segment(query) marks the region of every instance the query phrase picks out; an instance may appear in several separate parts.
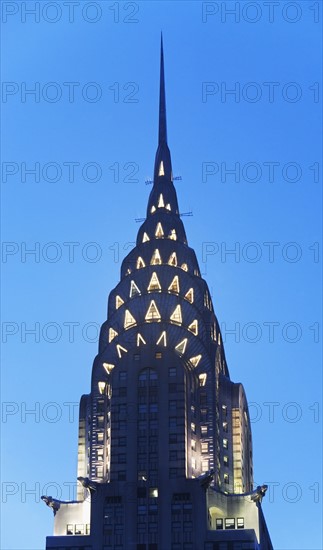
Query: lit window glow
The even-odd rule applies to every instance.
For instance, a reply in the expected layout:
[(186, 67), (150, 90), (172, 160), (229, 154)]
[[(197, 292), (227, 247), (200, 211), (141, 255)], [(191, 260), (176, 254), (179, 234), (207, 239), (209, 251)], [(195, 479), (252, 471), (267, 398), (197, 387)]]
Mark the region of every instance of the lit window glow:
[(181, 265), (181, 269), (182, 269), (187, 272), (188, 271), (188, 267), (186, 263), (184, 263)]
[(191, 358), (190, 359), (191, 364), (195, 367), (197, 367), (202, 357), (202, 355), (200, 354)]
[(157, 225), (155, 233), (156, 238), (163, 238), (164, 236), (164, 232), (162, 226), (163, 225), (159, 222)]
[(158, 208), (163, 208), (165, 206), (163, 196), (164, 195), (160, 194), (158, 202)]
[(125, 353), (127, 353), (128, 350), (120, 345), (121, 344), (117, 344), (116, 349), (117, 347), (117, 352), (120, 359), (122, 356), (122, 352)]
[(156, 249), (153, 254), (152, 258), (151, 259), (151, 265), (160, 265), (162, 263), (160, 254), (158, 249)]
[(199, 321), (195, 320), (188, 326), (188, 330), (189, 330), (195, 335), (199, 334), (198, 333), (198, 322)]
[(137, 262), (137, 266), (136, 264), (137, 269), (139, 269), (145, 267), (145, 264), (142, 258), (140, 257), (138, 257)]
[(131, 327), (136, 325), (136, 321), (134, 317), (132, 315), (129, 310), (127, 310), (125, 311), (124, 328), (127, 329)]
[(130, 291), (129, 295), (131, 299), (132, 298), (137, 295), (140, 295), (141, 293), (138, 287), (134, 281), (132, 279), (130, 286)]
[(221, 345), (221, 336), (219, 332), (218, 337), (218, 345)]
[(146, 242), (150, 240), (148, 234), (145, 232), (144, 231), (142, 242)]
[(106, 383), (104, 382), (98, 382), (98, 386), (100, 394), (104, 394), (105, 393)]
[(175, 349), (178, 353), (183, 354), (184, 354), (186, 349), (187, 343), (187, 338), (184, 338), (176, 347), (175, 345)]
[(177, 235), (175, 229), (172, 229), (169, 234), (169, 239), (174, 240), (176, 241), (177, 239)]
[(171, 211), (171, 207), (169, 203), (166, 204), (166, 209), (170, 211)]
[(162, 160), (159, 167), (159, 171), (158, 176), (163, 176), (165, 175), (164, 170), (164, 165)]
[(194, 301), (194, 289), (192, 288), (190, 288), (185, 295), (184, 298), (191, 303), (195, 302)]
[(148, 287), (148, 292), (155, 291), (161, 291), (161, 286), (157, 275), (156, 272), (153, 272)]
[(152, 206), (151, 209), (151, 213), (154, 213), (156, 211), (156, 207), (154, 206)]
[(154, 300), (152, 300), (147, 311), (145, 318), (146, 321), (156, 321), (161, 320), (161, 316)]
[(109, 344), (118, 334), (119, 333), (112, 328), (109, 328)]
[(201, 386), (205, 386), (207, 378), (207, 374), (205, 373), (201, 373), (199, 376), (199, 385)]
[(117, 294), (116, 299), (116, 309), (118, 309), (121, 305), (125, 304), (124, 303), (123, 299), (119, 296)]
[(175, 276), (172, 281), (169, 287), (168, 286), (168, 291), (173, 292), (178, 294), (180, 292), (179, 281), (179, 277), (177, 276)]
[(174, 311), (170, 317), (170, 320), (174, 322), (174, 323), (181, 324), (182, 322), (182, 317), (181, 306), (179, 305), (177, 305)]
[(108, 363), (104, 362), (103, 365), (104, 369), (106, 370), (107, 374), (110, 374), (113, 369), (114, 367), (115, 369), (115, 365), (113, 364)]
[(141, 343), (145, 345), (146, 343), (146, 342), (140, 333), (138, 333), (137, 336), (137, 347), (139, 347)]
[(168, 264), (173, 266), (177, 266), (177, 257), (175, 252), (173, 252), (170, 257), (168, 261)]
[(160, 336), (156, 343), (156, 345), (162, 345), (166, 347), (167, 346), (167, 342), (166, 331), (163, 331)]

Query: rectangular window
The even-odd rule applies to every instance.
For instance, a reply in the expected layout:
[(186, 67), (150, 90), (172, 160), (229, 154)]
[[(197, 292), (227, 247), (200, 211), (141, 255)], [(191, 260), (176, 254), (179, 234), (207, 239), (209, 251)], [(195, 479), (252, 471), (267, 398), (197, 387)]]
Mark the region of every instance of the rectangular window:
[(223, 456), (223, 464), (228, 467), (229, 465), (229, 460), (228, 456), (224, 455), (226, 456)]
[(226, 518), (225, 521), (225, 529), (234, 529), (235, 527), (235, 519), (233, 518)]
[(228, 439), (223, 439), (223, 447), (224, 449), (228, 449)]
[(74, 533), (74, 526), (73, 524), (69, 524), (67, 525), (66, 534), (69, 535), (73, 535)]
[(223, 422), (222, 424), (223, 428), (223, 431), (227, 433), (228, 431), (228, 424), (227, 422)]
[(98, 434), (97, 432), (97, 443), (103, 442), (104, 438), (104, 436), (103, 432), (99, 432)]
[(201, 428), (201, 434), (203, 435), (207, 435), (208, 431), (208, 427), (206, 425), (202, 425)]
[(191, 425), (191, 430), (194, 434), (195, 433), (196, 427), (195, 423), (192, 422)]
[(202, 463), (202, 470), (203, 472), (207, 472), (209, 469), (209, 460), (203, 460)]
[(84, 525), (82, 524), (79, 524), (75, 525), (75, 535), (84, 535)]
[(223, 519), (221, 518), (217, 518), (216, 521), (216, 529), (223, 529)]
[(244, 518), (237, 518), (237, 529), (244, 529)]
[(224, 476), (224, 483), (229, 484), (229, 475), (225, 473)]
[(119, 374), (119, 379), (120, 381), (124, 381), (127, 380), (127, 371), (120, 371)]
[(207, 453), (209, 449), (208, 444), (208, 442), (202, 442), (201, 445), (201, 452), (203, 453)]
[(162, 357), (162, 353), (160, 352), (156, 352), (155, 357), (157, 359), (161, 359)]
[(176, 376), (176, 367), (170, 367), (169, 370), (169, 377), (173, 377)]

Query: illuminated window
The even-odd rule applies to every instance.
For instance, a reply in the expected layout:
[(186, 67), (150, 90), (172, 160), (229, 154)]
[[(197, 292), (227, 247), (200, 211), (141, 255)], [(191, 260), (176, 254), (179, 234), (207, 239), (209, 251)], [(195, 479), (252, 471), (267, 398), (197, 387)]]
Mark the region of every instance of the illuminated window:
[(182, 319), (181, 306), (179, 305), (178, 304), (170, 317), (170, 320), (178, 324), (180, 324), (182, 323)]
[(173, 252), (170, 257), (168, 261), (168, 264), (173, 266), (177, 266), (177, 257), (175, 252)]
[(144, 231), (142, 242), (146, 242), (150, 240), (148, 234), (145, 232)]
[(161, 317), (155, 302), (156, 301), (152, 300), (147, 311), (145, 318), (146, 321), (150, 321), (159, 320), (161, 319)]
[(140, 344), (144, 344), (145, 346), (146, 342), (143, 337), (142, 337), (140, 333), (138, 333), (137, 336), (137, 347), (141, 346), (140, 345)]
[(132, 298), (137, 295), (140, 295), (141, 293), (139, 289), (133, 280), (132, 279), (130, 286), (130, 291), (129, 295), (131, 299)]
[(224, 449), (228, 449), (228, 439), (225, 439), (224, 437), (223, 442), (223, 447)]
[(159, 222), (156, 227), (156, 229), (155, 234), (156, 238), (163, 238), (164, 236), (164, 232), (162, 226), (163, 225)]
[(161, 291), (161, 286), (157, 275), (156, 272), (153, 272), (153, 273), (148, 286), (148, 292), (155, 291)]
[(74, 535), (74, 525), (72, 524), (67, 524), (67, 528), (66, 533), (68, 535)]
[(127, 353), (128, 350), (120, 345), (121, 344), (117, 344), (116, 349), (117, 347), (117, 352), (120, 359), (122, 356), (122, 352), (125, 353)]
[(179, 284), (179, 280), (178, 276), (175, 276), (172, 281), (169, 287), (168, 288), (169, 291), (173, 292), (178, 294), (180, 291)]
[(202, 460), (202, 465), (201, 463), (202, 471), (203, 472), (207, 472), (209, 469), (209, 460)]
[(109, 344), (118, 334), (119, 333), (112, 328), (109, 328)]
[(222, 424), (223, 430), (224, 432), (228, 432), (228, 424), (227, 422), (223, 422)]
[(218, 345), (221, 345), (221, 336), (219, 332), (218, 337)]
[(198, 269), (194, 269), (194, 275), (199, 276), (200, 276), (200, 273)]
[(229, 464), (229, 460), (227, 455), (223, 456), (223, 464), (226, 466), (230, 465)]
[(75, 525), (75, 535), (84, 535), (84, 525), (82, 524), (79, 524)]
[(216, 529), (223, 529), (223, 519), (221, 518), (216, 518)]
[(223, 416), (225, 416), (226, 418), (227, 414), (227, 406), (223, 404), (222, 407), (222, 412)]
[(166, 204), (166, 209), (170, 211), (171, 211), (171, 207), (169, 203)]
[(197, 367), (201, 359), (202, 355), (200, 354), (198, 355), (191, 358), (190, 357), (190, 361), (194, 367)]
[(177, 240), (177, 235), (175, 229), (172, 229), (169, 234), (168, 238), (172, 240), (176, 240), (175, 241)]
[(116, 298), (116, 308), (117, 310), (120, 306), (124, 304), (124, 302), (121, 297), (117, 295)]
[(156, 207), (154, 206), (152, 206), (151, 209), (151, 213), (154, 213), (156, 211)]
[(167, 346), (167, 342), (166, 331), (163, 331), (160, 336), (156, 343), (156, 345), (162, 345), (166, 347)]
[(160, 265), (162, 263), (160, 254), (158, 249), (156, 249), (153, 254), (152, 258), (151, 259), (151, 265)]
[(244, 529), (244, 518), (237, 518), (237, 529)]
[(158, 496), (158, 488), (149, 488), (149, 497), (152, 498), (157, 498)]
[(224, 475), (224, 482), (227, 484), (229, 484), (229, 476), (226, 472)]
[(195, 320), (188, 326), (188, 330), (189, 330), (195, 335), (199, 334), (198, 333), (198, 322), (199, 321)]
[(195, 469), (196, 469), (196, 459), (194, 458), (191, 459), (192, 468)]
[(187, 343), (187, 338), (184, 338), (176, 347), (175, 345), (175, 350), (179, 352), (180, 354), (184, 354), (186, 349)]
[(188, 267), (186, 263), (184, 263), (181, 265), (181, 269), (182, 269), (187, 272), (188, 271)]
[(190, 288), (185, 295), (184, 298), (191, 303), (195, 302), (194, 301), (194, 292), (193, 288)]
[(205, 386), (207, 378), (207, 374), (205, 373), (201, 373), (199, 376), (199, 385), (201, 386)]
[(100, 443), (104, 441), (104, 436), (103, 432), (99, 432), (98, 434), (97, 432), (97, 443)]
[[(235, 519), (233, 518), (226, 518), (225, 521), (225, 529), (235, 529)], [(225, 481), (225, 483), (229, 483), (229, 481)]]
[(104, 394), (105, 392), (106, 387), (106, 383), (104, 382), (98, 382), (98, 387), (100, 394)]
[(163, 176), (165, 175), (164, 170), (164, 165), (162, 160), (159, 167), (159, 171), (158, 176)]
[(163, 196), (164, 195), (160, 194), (158, 202), (158, 208), (163, 208), (165, 206)]
[(134, 317), (132, 315), (129, 310), (127, 310), (125, 311), (124, 328), (126, 329), (131, 327), (132, 326), (136, 325), (136, 321)]
[(208, 442), (202, 442), (201, 445), (201, 452), (203, 453), (207, 453), (209, 451)]
[(112, 371), (115, 366), (114, 364), (106, 363), (104, 361), (103, 366), (104, 368), (109, 375), (111, 371)]
[(191, 430), (194, 434), (196, 430), (196, 426), (195, 423), (191, 422)]
[(202, 425), (201, 428), (201, 434), (203, 435), (207, 435), (208, 431), (208, 427), (206, 425)]
[(131, 270), (132, 269), (128, 268), (126, 274), (127, 275), (131, 274)]
[(136, 264), (137, 269), (139, 269), (145, 267), (145, 264), (142, 258), (140, 256), (137, 260), (137, 266)]
[(191, 449), (195, 451), (196, 449), (196, 441), (192, 439), (191, 442)]

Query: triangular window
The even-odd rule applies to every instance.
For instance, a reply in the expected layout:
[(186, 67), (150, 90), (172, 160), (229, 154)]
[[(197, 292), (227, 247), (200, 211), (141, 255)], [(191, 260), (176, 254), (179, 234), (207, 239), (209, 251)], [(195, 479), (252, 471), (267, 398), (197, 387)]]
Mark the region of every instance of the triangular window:
[(141, 293), (139, 289), (133, 280), (132, 279), (130, 286), (130, 291), (129, 295), (131, 299), (132, 298), (137, 295), (140, 295)]
[(185, 295), (184, 298), (191, 303), (195, 302), (194, 301), (194, 292), (193, 288), (190, 288)]
[(178, 294), (180, 292), (179, 283), (179, 277), (177, 276), (175, 276), (172, 281), (168, 289), (171, 292), (173, 292)]
[(163, 176), (165, 175), (164, 170), (164, 165), (162, 160), (159, 167), (159, 171), (158, 176)]
[(189, 330), (195, 335), (199, 334), (198, 333), (198, 322), (199, 321), (195, 320), (188, 326), (188, 330)]
[(117, 310), (120, 306), (124, 304), (124, 302), (121, 297), (117, 295), (116, 298), (116, 308)]
[(175, 229), (172, 229), (169, 234), (169, 239), (177, 241), (175, 240), (177, 240), (177, 236), (176, 231)]
[(134, 317), (132, 315), (129, 310), (127, 310), (125, 311), (124, 328), (126, 329), (131, 327), (132, 326), (136, 325), (136, 321)]
[(116, 366), (113, 364), (105, 363), (104, 361), (103, 366), (106, 371), (108, 375), (109, 374), (110, 374), (113, 369)]
[(188, 271), (188, 267), (186, 263), (183, 263), (181, 266), (182, 269), (187, 272)]
[(105, 394), (106, 387), (106, 383), (104, 382), (98, 382), (98, 387), (100, 394)]
[(151, 213), (154, 213), (156, 211), (156, 207), (154, 206), (152, 206), (151, 209)]
[(182, 319), (181, 306), (179, 305), (177, 305), (174, 311), (170, 317), (170, 320), (176, 323), (180, 324), (182, 323)]
[(170, 211), (171, 211), (171, 207), (169, 203), (166, 204), (166, 209)]
[(109, 328), (109, 344), (118, 334), (119, 333), (112, 328)]
[(145, 267), (145, 264), (142, 258), (140, 257), (138, 257), (137, 262), (137, 267), (136, 265), (137, 269), (139, 269)]
[(120, 359), (122, 356), (122, 352), (125, 353), (127, 353), (128, 350), (120, 345), (121, 344), (117, 344), (116, 349), (117, 347), (117, 352)]
[(159, 320), (161, 319), (161, 317), (155, 302), (156, 301), (152, 300), (147, 311), (145, 318), (146, 321), (150, 321)]
[(141, 346), (140, 345), (140, 344), (144, 344), (145, 346), (146, 342), (143, 337), (142, 337), (140, 333), (138, 333), (137, 336), (137, 347)]
[(219, 332), (218, 337), (218, 345), (221, 345), (221, 336)]
[(161, 291), (161, 286), (158, 278), (156, 273), (154, 272), (150, 280), (148, 288), (148, 292), (155, 291)]
[(156, 343), (156, 345), (162, 345), (166, 347), (167, 346), (167, 342), (166, 331), (163, 331), (160, 336)]
[(191, 364), (195, 367), (197, 367), (202, 357), (202, 355), (200, 354), (191, 358), (190, 359)]
[(156, 249), (153, 254), (152, 258), (151, 259), (151, 265), (160, 265), (162, 263), (160, 254), (158, 249)]
[(199, 385), (201, 386), (205, 386), (207, 378), (207, 374), (205, 373), (201, 373), (199, 376)]
[(175, 345), (175, 349), (178, 353), (183, 354), (184, 354), (186, 349), (187, 343), (187, 338), (184, 338), (176, 347)]
[(148, 234), (145, 232), (144, 231), (142, 242), (146, 242), (150, 240)]
[(168, 264), (173, 266), (177, 266), (177, 257), (175, 252), (173, 252), (170, 257), (168, 261)]
[(164, 236), (164, 232), (161, 224), (160, 221), (157, 225), (155, 233), (156, 238), (163, 238)]
[(163, 198), (163, 194), (160, 194), (158, 201), (158, 208), (162, 208), (165, 207), (164, 199)]

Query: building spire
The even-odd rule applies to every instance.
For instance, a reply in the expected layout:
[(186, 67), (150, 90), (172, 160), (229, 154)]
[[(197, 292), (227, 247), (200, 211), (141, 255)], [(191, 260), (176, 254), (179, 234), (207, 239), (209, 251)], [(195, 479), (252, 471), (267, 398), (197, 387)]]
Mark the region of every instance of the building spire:
[(167, 143), (167, 131), (166, 108), (166, 102), (165, 87), (164, 64), (163, 39), (162, 32), (161, 35), (161, 39), (160, 62), (160, 85), (159, 108), (159, 137), (158, 142), (159, 144), (163, 143)]

